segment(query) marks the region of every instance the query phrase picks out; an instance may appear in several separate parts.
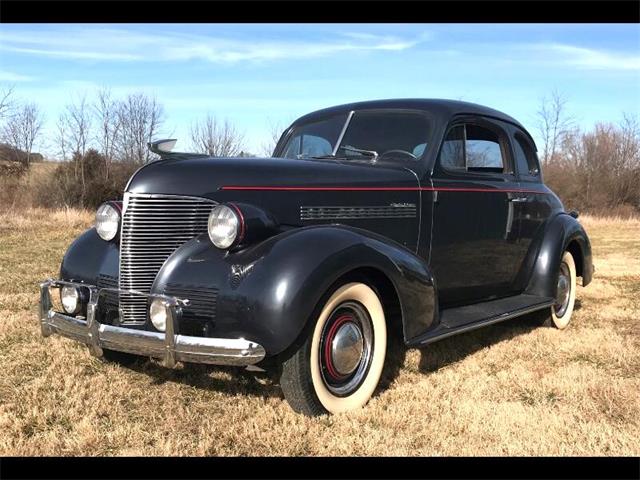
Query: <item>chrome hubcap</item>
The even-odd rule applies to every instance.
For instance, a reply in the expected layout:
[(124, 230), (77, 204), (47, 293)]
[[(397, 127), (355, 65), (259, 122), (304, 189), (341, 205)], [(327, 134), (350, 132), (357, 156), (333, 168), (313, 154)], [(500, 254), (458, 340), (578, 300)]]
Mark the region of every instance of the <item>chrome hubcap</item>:
[(357, 390), (366, 377), (371, 362), (373, 345), (373, 329), (371, 320), (365, 308), (360, 303), (348, 301), (337, 307), (329, 317), (323, 328), (320, 347), (320, 364), (322, 377), (326, 387), (336, 396), (347, 396)]
[(339, 374), (343, 375), (347, 375), (353, 372), (360, 362), (364, 349), (364, 345), (362, 333), (356, 324), (352, 322), (348, 322), (339, 327), (331, 343), (331, 356), (333, 365)]
[(556, 301), (554, 306), (555, 312), (557, 317), (562, 317), (566, 311), (568, 306), (571, 292), (571, 277), (569, 268), (567, 264), (563, 262), (560, 268), (560, 272), (558, 277)]

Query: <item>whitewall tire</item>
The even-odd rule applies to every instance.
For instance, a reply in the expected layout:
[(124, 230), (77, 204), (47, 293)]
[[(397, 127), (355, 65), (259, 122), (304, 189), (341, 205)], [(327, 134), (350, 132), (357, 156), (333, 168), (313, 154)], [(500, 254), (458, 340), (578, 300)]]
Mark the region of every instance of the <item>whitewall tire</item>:
[(575, 262), (571, 253), (566, 251), (562, 257), (557, 279), (557, 293), (555, 303), (549, 310), (545, 310), (541, 312), (541, 321), (543, 325), (553, 327), (561, 330), (567, 328), (570, 323), (575, 304), (577, 279)]
[(309, 415), (345, 412), (362, 408), (370, 399), (380, 379), (384, 365), (387, 346), (387, 330), (383, 306), (376, 292), (364, 283), (353, 282), (342, 285), (335, 290), (321, 308), (308, 337), (293, 355), (283, 363), (280, 383), (286, 398), (294, 410)]
[(558, 280), (558, 294), (556, 298), (556, 304), (551, 307), (551, 319), (555, 327), (559, 329), (565, 329), (570, 323), (575, 303), (576, 295), (576, 269), (575, 262), (571, 253), (567, 251), (562, 258)]

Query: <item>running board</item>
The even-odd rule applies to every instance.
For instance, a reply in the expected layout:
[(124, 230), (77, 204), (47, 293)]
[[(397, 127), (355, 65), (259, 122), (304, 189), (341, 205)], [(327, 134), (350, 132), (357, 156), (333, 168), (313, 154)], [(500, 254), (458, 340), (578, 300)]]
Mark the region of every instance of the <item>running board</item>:
[(440, 314), (440, 325), (407, 343), (409, 347), (419, 347), (457, 334), (466, 332), (504, 321), (552, 306), (554, 302), (553, 298), (522, 294), (516, 296), (455, 308), (443, 309)]

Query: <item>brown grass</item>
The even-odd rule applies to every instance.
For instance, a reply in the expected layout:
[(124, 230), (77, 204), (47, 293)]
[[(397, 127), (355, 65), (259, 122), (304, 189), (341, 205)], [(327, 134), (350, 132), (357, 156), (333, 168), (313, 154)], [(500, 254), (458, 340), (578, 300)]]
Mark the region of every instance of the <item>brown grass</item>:
[[(35, 205), (39, 191), (51, 188), (51, 182), (52, 176), (59, 164), (58, 162), (46, 162), (32, 163), (30, 167), (26, 173), (18, 177), (11, 175), (0, 176), (0, 210), (5, 209), (23, 209)], [(15, 162), (0, 162), (0, 167), (2, 167), (2, 163), (6, 164), (11, 163), (15, 165)]]
[(238, 370), (191, 366), (169, 371), (152, 362), (143, 362), (131, 369), (94, 360), (81, 345), (59, 337), (41, 338), (36, 315), (38, 280), (57, 275), (61, 257), (72, 239), (92, 222), (91, 212), (32, 210), (0, 214), (0, 455), (524, 455), (640, 455), (640, 341), (640, 220), (582, 219), (593, 242), (596, 278), (588, 288), (580, 289), (573, 324), (565, 331), (537, 327), (524, 318), (438, 342), (422, 351), (409, 350), (397, 376), (363, 410), (352, 414), (310, 419), (290, 411), (277, 386)]

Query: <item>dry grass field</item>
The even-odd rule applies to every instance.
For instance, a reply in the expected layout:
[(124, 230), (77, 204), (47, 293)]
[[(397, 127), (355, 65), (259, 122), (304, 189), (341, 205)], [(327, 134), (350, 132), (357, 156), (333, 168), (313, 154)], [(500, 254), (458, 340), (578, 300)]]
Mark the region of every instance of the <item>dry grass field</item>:
[(0, 216), (0, 455), (640, 455), (640, 220), (582, 219), (592, 240), (596, 273), (593, 283), (580, 291), (572, 325), (565, 332), (536, 326), (528, 319), (515, 320), (439, 342), (422, 351), (408, 350), (398, 375), (361, 411), (352, 414), (310, 419), (291, 412), (277, 386), (240, 370), (191, 366), (169, 371), (148, 360), (128, 368), (95, 360), (83, 346), (59, 337), (41, 338), (36, 316), (38, 281), (57, 274), (61, 258), (72, 238), (92, 223), (92, 214), (74, 211), (29, 210)]

